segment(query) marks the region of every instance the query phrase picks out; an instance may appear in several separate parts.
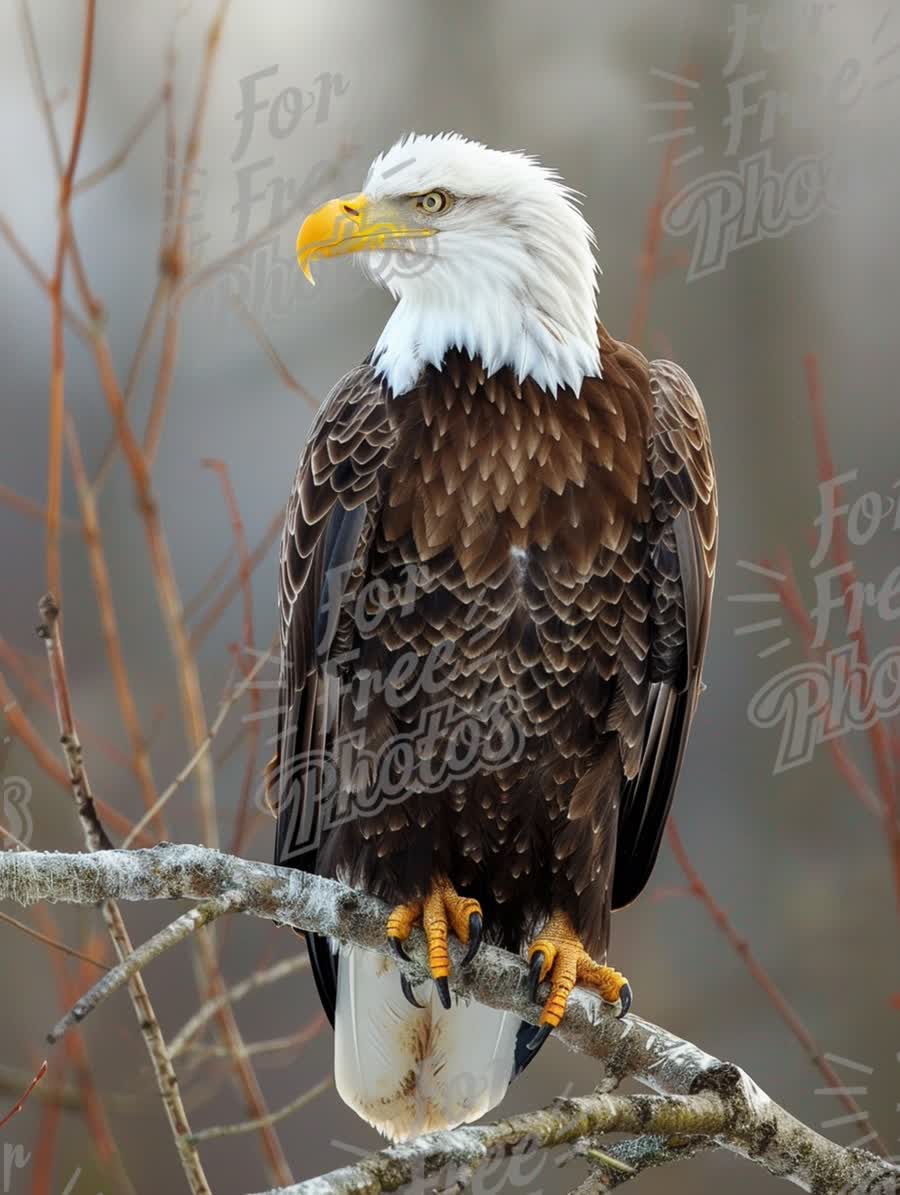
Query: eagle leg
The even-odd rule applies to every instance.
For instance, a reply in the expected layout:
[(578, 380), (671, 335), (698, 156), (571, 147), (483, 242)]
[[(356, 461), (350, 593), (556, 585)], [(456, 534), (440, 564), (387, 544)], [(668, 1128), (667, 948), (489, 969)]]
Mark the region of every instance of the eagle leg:
[(449, 879), (440, 875), (434, 878), (424, 901), (415, 901), (395, 907), (388, 917), (387, 936), (399, 957), (409, 959), (402, 944), (420, 920), (427, 940), (429, 965), (442, 1005), (449, 1009), (451, 1005), (448, 979), (450, 968), (448, 937), (450, 930), (468, 948), (462, 961), (464, 965), (471, 961), (481, 944), (483, 933), (483, 917), (480, 904), (472, 898), (460, 896)]
[(550, 994), (543, 1007), (539, 1028), (529, 1043), (529, 1049), (535, 1050), (562, 1020), (569, 997), (576, 984), (586, 984), (596, 989), (605, 1002), (620, 1005), (619, 1018), (626, 1014), (632, 1003), (631, 988), (624, 976), (612, 968), (595, 962), (586, 951), (567, 914), (558, 911), (552, 915), (541, 936), (528, 947), (530, 997), (537, 1003), (537, 989), (546, 978), (550, 980)]

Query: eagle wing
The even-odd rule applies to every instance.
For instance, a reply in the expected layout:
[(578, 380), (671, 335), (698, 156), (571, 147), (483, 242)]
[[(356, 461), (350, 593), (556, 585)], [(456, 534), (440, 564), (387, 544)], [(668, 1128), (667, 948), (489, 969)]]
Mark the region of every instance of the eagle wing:
[(651, 683), (638, 773), (624, 785), (619, 814), (612, 902), (614, 909), (628, 904), (642, 891), (654, 866), (674, 792), (701, 686), (701, 669), (708, 634), (715, 565), (718, 525), (716, 487), (708, 427), (701, 399), (686, 372), (669, 361), (653, 361), (649, 367), (652, 419), (649, 449), (653, 513), (650, 562), (651, 582)]
[[(329, 740), (334, 728), (337, 695), (328, 662), (335, 621), (356, 563), (365, 549), (380, 503), (380, 474), (393, 439), (382, 385), (367, 363), (350, 372), (334, 387), (318, 411), (299, 464), (287, 511), (280, 552), (279, 601), (281, 636), (281, 664), (275, 757), (270, 765), (268, 791), (277, 818), (275, 862), (315, 873), (321, 841), (322, 794), (328, 783)], [(326, 939), (308, 933), (307, 940), (316, 983), (326, 1010), (333, 1022), (336, 987), (336, 960)]]

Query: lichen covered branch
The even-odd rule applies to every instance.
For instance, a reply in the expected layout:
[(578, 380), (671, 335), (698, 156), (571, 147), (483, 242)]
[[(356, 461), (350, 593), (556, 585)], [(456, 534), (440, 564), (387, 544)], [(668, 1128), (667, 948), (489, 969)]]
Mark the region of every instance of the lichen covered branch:
[[(395, 1191), (416, 1178), (456, 1164), (470, 1174), (494, 1150), (518, 1145), (527, 1137), (545, 1148), (617, 1129), (645, 1136), (703, 1136), (818, 1195), (900, 1190), (900, 1170), (865, 1151), (844, 1148), (817, 1134), (773, 1101), (739, 1068), (711, 1057), (696, 1046), (632, 1015), (619, 1022), (591, 993), (576, 990), (556, 1036), (572, 1049), (605, 1062), (606, 1077), (594, 1097), (561, 1100), (543, 1111), (487, 1125), (434, 1134), (372, 1156), (329, 1176), (284, 1189), (294, 1195)], [(211, 899), (239, 892), (241, 911), (387, 953), (385, 903), (325, 878), (229, 856), (205, 847), (164, 845), (152, 849), (78, 854), (19, 852), (0, 855), (0, 898), (26, 905), (39, 900), (91, 904), (106, 900)], [(520, 958), (493, 947), (484, 947), (468, 968), (460, 968), (460, 952), (455, 943), (452, 985), (459, 995), (514, 1012), (534, 1024), (540, 1009), (528, 999), (526, 966)], [(612, 1090), (624, 1076), (639, 1079), (662, 1097), (613, 1095)], [(420, 979), (425, 949), (420, 931), (410, 939), (410, 977)]]

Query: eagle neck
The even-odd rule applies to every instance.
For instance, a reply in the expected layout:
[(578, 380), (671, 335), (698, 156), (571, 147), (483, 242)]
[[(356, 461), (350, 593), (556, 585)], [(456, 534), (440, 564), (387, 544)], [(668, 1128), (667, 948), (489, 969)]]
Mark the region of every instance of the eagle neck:
[(578, 393), (585, 378), (602, 375), (594, 312), (590, 312), (581, 327), (566, 328), (536, 307), (495, 294), (486, 303), (475, 293), (467, 305), (452, 306), (440, 302), (426, 303), (402, 296), (384, 329), (373, 351), (373, 365), (393, 395), (399, 397), (417, 385), (428, 365), (440, 369), (449, 351), (458, 350), (482, 361), (487, 378), (504, 368), (510, 368), (520, 382), (528, 377), (555, 397), (561, 389)]

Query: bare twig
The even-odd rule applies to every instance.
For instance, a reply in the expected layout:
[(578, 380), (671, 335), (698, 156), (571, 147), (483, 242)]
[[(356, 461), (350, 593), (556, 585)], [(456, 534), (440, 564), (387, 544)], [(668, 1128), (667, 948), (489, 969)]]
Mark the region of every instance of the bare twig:
[(0, 1120), (0, 1128), (2, 1128), (16, 1115), (21, 1112), (27, 1100), (34, 1089), (47, 1073), (48, 1065), (45, 1060), (27, 1088), (12, 1108)]
[[(28, 517), (45, 524), (47, 520), (47, 508), (39, 503), (15, 492), (9, 487), (0, 482), (0, 501)], [(69, 519), (61, 516), (60, 525), (61, 529), (70, 531), (78, 527)]]
[(168, 1047), (173, 1059), (177, 1057), (225, 1004), (235, 1004), (251, 993), (306, 968), (309, 964), (306, 955), (294, 954), (264, 970), (257, 971), (201, 1007), (172, 1039)]
[(306, 1106), (321, 1094), (333, 1086), (333, 1080), (329, 1075), (276, 1111), (269, 1113), (265, 1120), (242, 1121), (234, 1124), (214, 1126), (203, 1130), (196, 1131), (193, 1135), (194, 1142), (199, 1143), (243, 1134), (247, 1132), (258, 1131), (267, 1125), (272, 1125), (286, 1118)]
[[(7, 242), (15, 255), (37, 284), (46, 294), (50, 295), (50, 280), (24, 247), (4, 217), (0, 216), (0, 233)], [(68, 326), (86, 343), (90, 342), (92, 334), (90, 326), (67, 304), (63, 302), (63, 315)]]
[[(104, 641), (122, 720), (131, 743), (133, 767), (138, 780), (146, 809), (153, 808), (158, 795), (147, 746), (129, 677), (115, 609), (112, 587), (94, 493), (88, 482), (79, 442), (73, 423), (68, 419), (66, 427), (69, 457), (78, 497)], [(160, 812), (154, 821), (158, 837), (167, 838), (165, 820)]]
[(219, 897), (201, 902), (134, 950), (78, 1000), (66, 1015), (61, 1018), (47, 1036), (48, 1044), (56, 1044), (68, 1030), (79, 1024), (104, 1001), (122, 987), (151, 961), (222, 915), (239, 910), (243, 901), (239, 893), (226, 893)]
[(59, 224), (54, 269), (49, 285), (51, 308), (51, 367), (49, 405), (47, 557), (47, 575), (49, 588), (57, 593), (61, 592), (60, 523), (62, 488), (65, 375), (63, 296), (64, 270), (70, 230), (69, 213), (73, 182), (84, 130), (91, 77), (96, 0), (85, 0), (85, 17), (81, 69), (75, 119), (68, 159), (61, 177), (59, 193)]
[[(196, 169), (213, 70), (221, 40), (223, 28), (230, 0), (221, 0), (207, 31), (205, 51), (182, 166), (171, 238), (161, 254), (161, 269), (173, 284), (185, 272), (184, 251), (184, 238), (192, 185)], [(177, 290), (169, 287), (165, 300), (166, 314), (158, 373), (143, 443), (143, 450), (148, 467), (152, 468), (159, 445), (174, 374), (179, 339), (181, 298)]]
[[(237, 576), (231, 579), (191, 633), (190, 640), (192, 648), (197, 649), (220, 618), (236, 595), (241, 592), (243, 570), (239, 570)], [(280, 537), (284, 523), (284, 508), (282, 505), (271, 519), (265, 531), (254, 549), (250, 553), (246, 564), (252, 574)]]
[(304, 386), (294, 376), (259, 323), (238, 295), (231, 295), (231, 305), (239, 317), (252, 333), (278, 376), (285, 385), (300, 396), (313, 411), (318, 410), (319, 400)]
[[(698, 1154), (721, 1148), (715, 1138), (698, 1134), (679, 1136), (665, 1136), (657, 1134), (646, 1134), (605, 1146), (606, 1161), (588, 1146), (575, 1145), (575, 1152), (594, 1163), (594, 1173), (577, 1188), (571, 1195), (601, 1195), (626, 1183), (647, 1169), (688, 1160)], [(621, 1171), (609, 1165), (609, 1157), (620, 1166), (625, 1165)]]
[[(48, 935), (42, 933), (21, 921), (5, 913), (0, 912), (0, 921), (10, 925), (30, 937), (53, 949), (86, 963), (103, 971), (108, 971), (107, 966), (101, 961), (85, 954)], [(27, 849), (22, 843), (22, 849)]]
[(159, 111), (163, 108), (166, 96), (166, 89), (172, 85), (167, 81), (161, 90), (150, 102), (135, 124), (118, 151), (107, 161), (75, 182), (72, 188), (72, 194), (77, 195), (95, 186), (107, 178), (123, 165), (131, 151), (151, 124)]
[[(291, 1051), (295, 1051), (317, 1036), (327, 1023), (325, 1013), (321, 1013), (302, 1028), (294, 1033), (276, 1038), (251, 1042), (246, 1045), (247, 1056), (262, 1055), (272, 1053), (284, 1055)], [(194, 1043), (186, 1047), (193, 1059), (228, 1057), (228, 1053), (223, 1046)], [(301, 962), (303, 956), (298, 956)]]
[(51, 679), (56, 702), (61, 741), (68, 770), (69, 780), (87, 845), (92, 852), (111, 848), (112, 844), (98, 817), (93, 795), (84, 764), (81, 744), (74, 721), (59, 627), (59, 607), (53, 595), (48, 593), (40, 600), (39, 607), (41, 621), (37, 633), (43, 639), (46, 646)]

